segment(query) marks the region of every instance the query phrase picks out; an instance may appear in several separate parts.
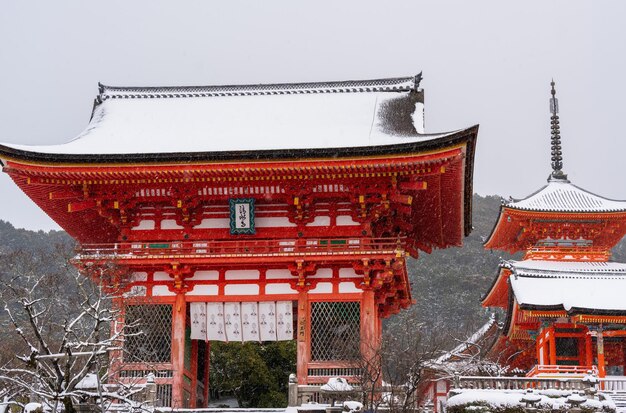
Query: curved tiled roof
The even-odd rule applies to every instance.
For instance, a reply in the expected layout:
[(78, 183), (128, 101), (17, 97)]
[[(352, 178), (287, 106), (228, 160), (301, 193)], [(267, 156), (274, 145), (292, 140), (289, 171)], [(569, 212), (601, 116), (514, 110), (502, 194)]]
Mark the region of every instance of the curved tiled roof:
[(515, 209), (533, 211), (560, 212), (617, 212), (626, 211), (626, 201), (613, 200), (601, 197), (576, 186), (564, 179), (550, 179), (547, 185), (528, 197), (520, 200), (511, 200), (504, 203), (504, 207)]
[(0, 144), (0, 153), (20, 158), (53, 156), (57, 159), (75, 157), (122, 160), (151, 157), (191, 159), (198, 154), (226, 154), (248, 153), (256, 157), (262, 151), (287, 159), (297, 152), (299, 157), (318, 151), (333, 153), (372, 152), (373, 148), (411, 147), (406, 150), (427, 149), (434, 145), (449, 144), (461, 135), (476, 134), (474, 129), (426, 135), (423, 128), (423, 92), (418, 89), (421, 78), (419, 74), (412, 77), (354, 81), (256, 85), (181, 87), (115, 87), (101, 85), (91, 119), (85, 130), (75, 138), (63, 144), (34, 146), (15, 144)]
[(582, 262), (536, 261), (531, 260), (517, 261), (503, 261), (501, 266), (510, 269), (513, 275), (509, 278), (514, 296), (521, 308), (531, 310), (535, 309), (556, 310), (562, 309), (571, 313), (618, 314), (626, 315), (626, 302), (623, 295), (626, 290), (626, 264), (613, 262)]
[(552, 276), (567, 277), (572, 277), (583, 274), (601, 274), (606, 275), (611, 274), (622, 275), (626, 275), (626, 264), (615, 262), (571, 261), (526, 260), (520, 261), (506, 260), (501, 263), (501, 267), (511, 269), (513, 273), (526, 276), (539, 276), (548, 277)]

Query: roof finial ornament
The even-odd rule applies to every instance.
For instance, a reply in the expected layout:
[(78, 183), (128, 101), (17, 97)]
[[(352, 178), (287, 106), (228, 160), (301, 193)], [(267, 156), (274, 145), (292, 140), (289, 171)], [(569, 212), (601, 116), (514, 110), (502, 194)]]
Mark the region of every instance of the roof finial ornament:
[(422, 78), (423, 78), (422, 73), (423, 72), (419, 72), (414, 78), (414, 90), (418, 92), (419, 88)]
[(563, 164), (559, 121), (558, 110), (559, 112), (558, 104), (558, 100), (556, 97), (555, 83), (552, 78), (551, 85), (551, 89), (550, 110), (552, 114), (551, 119), (551, 158), (552, 172), (548, 180), (567, 180), (567, 175), (562, 172)]

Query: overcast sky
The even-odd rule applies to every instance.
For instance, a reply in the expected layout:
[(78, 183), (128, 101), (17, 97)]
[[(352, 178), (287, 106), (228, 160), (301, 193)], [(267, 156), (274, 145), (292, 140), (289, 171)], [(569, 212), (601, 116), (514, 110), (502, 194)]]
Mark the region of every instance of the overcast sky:
[[(104, 1), (24, 1), (0, 0), (0, 141), (27, 144), (61, 143), (71, 139), (86, 127), (99, 81), (111, 85), (192, 85), (318, 81), (407, 76), (423, 71), (426, 103), (426, 128), (428, 132), (448, 131), (480, 123), (474, 185), (476, 193), (523, 197), (544, 185), (549, 172), (549, 82), (553, 76), (557, 82), (564, 151), (564, 169), (573, 183), (606, 197), (626, 199), (626, 145), (623, 127), (626, 116), (626, 24), (626, 2), (622, 1), (472, 1), (294, 1)], [(0, 217), (19, 227), (46, 230), (59, 227), (19, 191), (6, 174), (0, 174)]]

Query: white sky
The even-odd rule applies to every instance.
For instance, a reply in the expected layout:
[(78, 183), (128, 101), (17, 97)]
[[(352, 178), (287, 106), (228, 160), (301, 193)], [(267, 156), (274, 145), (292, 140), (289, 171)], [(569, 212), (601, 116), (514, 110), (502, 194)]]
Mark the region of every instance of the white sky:
[[(549, 173), (549, 82), (553, 76), (557, 82), (564, 151), (564, 169), (574, 183), (605, 197), (626, 199), (626, 146), (622, 125), (626, 117), (626, 56), (624, 52), (626, 37), (626, 1), (466, 1), (276, 1), (164, 1), (146, 0), (93, 2), (81, 0), (65, 1), (0, 0), (0, 141), (29, 144), (60, 143), (75, 137), (87, 124), (99, 81), (113, 85), (193, 85), (342, 80), (414, 75), (423, 70), (426, 99), (426, 127), (428, 132), (448, 131), (480, 123), (474, 185), (476, 193), (523, 197), (542, 186)], [(19, 227), (45, 230), (58, 227), (15, 187), (5, 174), (0, 174), (0, 217)]]

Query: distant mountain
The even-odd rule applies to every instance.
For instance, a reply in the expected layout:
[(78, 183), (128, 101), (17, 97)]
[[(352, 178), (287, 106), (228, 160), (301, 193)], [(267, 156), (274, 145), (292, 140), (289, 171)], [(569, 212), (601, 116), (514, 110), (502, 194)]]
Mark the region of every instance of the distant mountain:
[(5, 253), (19, 250), (21, 249), (35, 251), (49, 251), (59, 245), (64, 245), (69, 246), (75, 243), (73, 239), (63, 231), (53, 231), (47, 232), (41, 231), (33, 231), (22, 229), (17, 229), (10, 223), (0, 219), (0, 253)]

